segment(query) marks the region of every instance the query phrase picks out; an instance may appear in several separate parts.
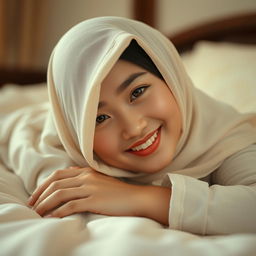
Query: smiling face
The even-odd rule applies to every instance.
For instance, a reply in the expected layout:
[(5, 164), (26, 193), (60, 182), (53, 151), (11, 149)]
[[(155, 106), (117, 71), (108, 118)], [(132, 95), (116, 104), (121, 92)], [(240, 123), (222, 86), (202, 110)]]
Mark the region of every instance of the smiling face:
[(94, 153), (107, 164), (118, 168), (136, 172), (152, 173), (160, 171), (172, 161), (178, 141), (181, 135), (181, 115), (177, 104), (170, 90), (167, 86), (164, 81), (139, 66), (123, 60), (118, 60), (101, 85), (99, 107), (96, 122), (94, 141)]

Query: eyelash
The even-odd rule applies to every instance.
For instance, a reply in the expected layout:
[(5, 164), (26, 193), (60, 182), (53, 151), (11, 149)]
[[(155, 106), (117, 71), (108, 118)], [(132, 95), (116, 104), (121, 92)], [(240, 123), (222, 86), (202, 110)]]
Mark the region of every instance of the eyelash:
[[(96, 124), (99, 124), (103, 122), (107, 119), (109, 118), (109, 116), (104, 114), (102, 115), (100, 115), (96, 117)], [(104, 115), (104, 120), (100, 120), (101, 116), (102, 118)]]
[[(139, 97), (146, 91), (149, 86), (150, 85), (144, 85), (146, 86), (142, 86), (135, 89), (131, 92), (130, 97), (130, 102), (134, 101), (135, 100)], [(100, 124), (102, 123), (109, 118), (111, 118), (107, 115), (103, 114), (96, 117), (96, 124)], [(136, 92), (138, 92), (140, 93), (136, 96), (132, 95)], [(103, 117), (105, 118), (103, 120), (99, 120)]]
[[(149, 86), (150, 85), (145, 86), (147, 85), (139, 87), (135, 89), (134, 89), (130, 95), (130, 100), (131, 102), (135, 100), (142, 95)], [(140, 91), (139, 95), (135, 96), (133, 95), (136, 91)], [(136, 98), (131, 98), (134, 96)]]

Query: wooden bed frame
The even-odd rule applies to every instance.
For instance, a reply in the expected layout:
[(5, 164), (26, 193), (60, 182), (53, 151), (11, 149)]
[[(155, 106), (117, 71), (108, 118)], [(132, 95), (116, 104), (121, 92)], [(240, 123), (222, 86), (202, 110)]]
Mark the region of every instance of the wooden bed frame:
[(194, 27), (177, 34), (173, 36), (169, 37), (176, 47), (180, 53), (191, 49), (196, 42), (204, 40), (211, 41), (221, 41), (238, 43), (247, 44), (256, 44), (256, 13), (250, 13), (248, 14), (244, 14), (236, 15), (225, 18)]
[[(256, 12), (253, 13), (236, 15), (225, 18), (194, 27), (193, 27), (169, 37), (180, 53), (191, 49), (196, 42), (201, 40), (238, 42), (245, 44), (256, 44)], [(41, 83), (46, 81), (46, 70), (8, 70), (0, 69), (0, 87), (6, 83), (13, 83), (22, 85), (27, 84)], [(156, 18), (155, 15), (156, 1), (152, 0), (139, 0), (141, 1), (134, 0), (134, 18), (144, 22), (154, 27)]]
[(0, 69), (0, 87), (7, 83), (11, 83), (20, 85), (33, 84), (42, 83), (46, 81), (46, 71), (44, 70), (40, 70), (34, 71), (36, 70), (31, 70), (23, 69), (25, 70), (19, 69)]

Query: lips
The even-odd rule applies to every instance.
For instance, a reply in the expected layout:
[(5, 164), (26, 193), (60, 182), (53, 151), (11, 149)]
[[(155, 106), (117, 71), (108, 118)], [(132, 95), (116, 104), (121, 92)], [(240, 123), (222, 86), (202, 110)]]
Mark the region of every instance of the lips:
[(158, 147), (160, 143), (161, 133), (161, 127), (147, 135), (144, 139), (137, 142), (133, 144), (127, 152), (140, 156), (147, 156), (153, 153)]

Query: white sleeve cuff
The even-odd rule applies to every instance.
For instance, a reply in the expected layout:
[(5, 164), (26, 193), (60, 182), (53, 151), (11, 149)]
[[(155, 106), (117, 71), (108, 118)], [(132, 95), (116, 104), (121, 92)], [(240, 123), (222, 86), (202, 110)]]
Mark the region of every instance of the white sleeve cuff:
[(171, 184), (172, 190), (169, 213), (169, 227), (173, 229), (181, 230), (202, 235), (206, 233), (207, 216), (209, 197), (209, 187), (208, 183), (191, 177), (178, 174), (168, 174)]

